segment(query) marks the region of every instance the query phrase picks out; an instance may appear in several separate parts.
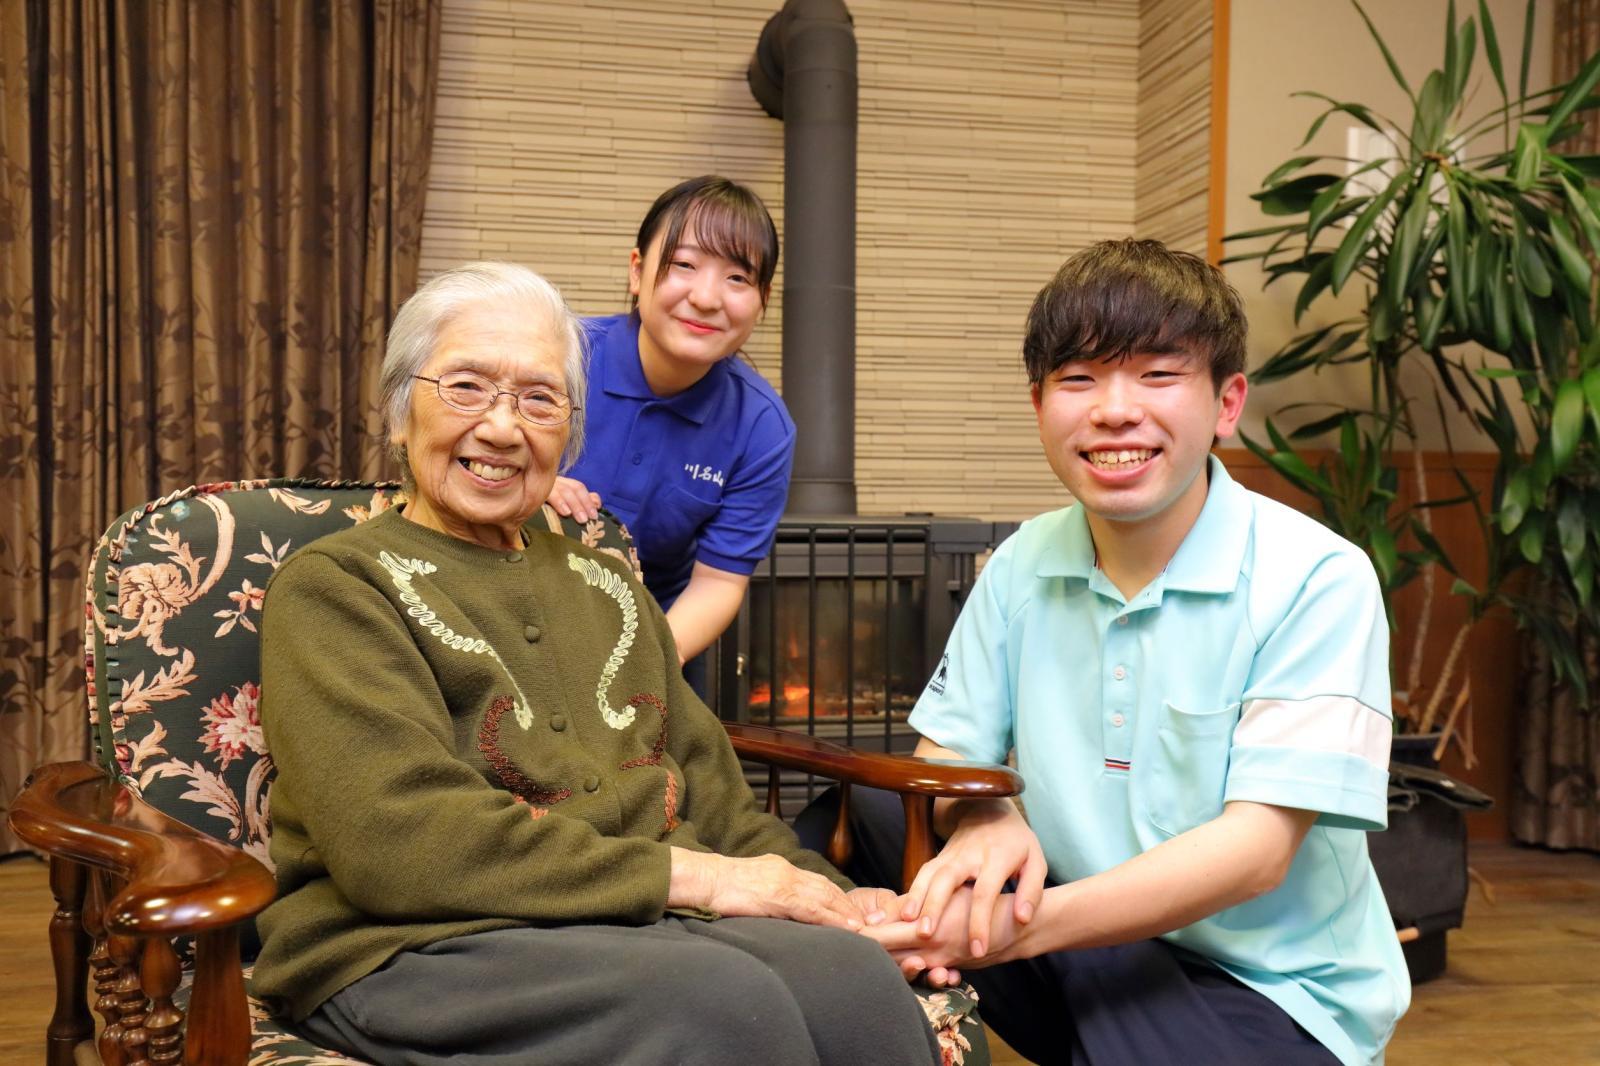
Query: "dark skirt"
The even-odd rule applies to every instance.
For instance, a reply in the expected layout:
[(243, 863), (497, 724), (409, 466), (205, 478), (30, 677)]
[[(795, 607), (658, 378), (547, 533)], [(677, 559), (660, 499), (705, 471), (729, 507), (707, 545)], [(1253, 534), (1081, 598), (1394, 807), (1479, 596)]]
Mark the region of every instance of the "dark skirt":
[(711, 922), (669, 917), (649, 927), (595, 925), (501, 930), (451, 939), (399, 955), (386, 966), (335, 994), (298, 1026), (320, 1045), (378, 1064), (557, 1064), (753, 1066), (938, 1063), (938, 1045), (920, 1006), (889, 956), (874, 941), (846, 931), (766, 918), (729, 918)]

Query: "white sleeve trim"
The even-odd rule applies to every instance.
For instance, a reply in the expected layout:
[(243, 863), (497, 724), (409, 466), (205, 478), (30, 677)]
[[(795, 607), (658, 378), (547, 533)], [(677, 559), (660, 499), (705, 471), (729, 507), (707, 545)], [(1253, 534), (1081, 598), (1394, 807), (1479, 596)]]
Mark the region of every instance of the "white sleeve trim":
[(1386, 772), (1389, 763), (1392, 723), (1388, 717), (1350, 696), (1320, 696), (1304, 700), (1247, 700), (1233, 737), (1234, 747), (1280, 747), (1355, 755)]

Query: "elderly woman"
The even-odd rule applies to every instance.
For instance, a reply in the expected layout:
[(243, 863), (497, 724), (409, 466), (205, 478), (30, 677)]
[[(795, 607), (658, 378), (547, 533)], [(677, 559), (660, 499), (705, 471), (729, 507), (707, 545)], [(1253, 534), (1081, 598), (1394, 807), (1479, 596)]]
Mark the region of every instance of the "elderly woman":
[(720, 724), (683, 682), (670, 628), (625, 564), (530, 522), (582, 442), (571, 398), (586, 394), (579, 326), (554, 287), (528, 270), (504, 263), (474, 263), (437, 276), (401, 308), (390, 335), (381, 381), (389, 434), (408, 472), (406, 505), (309, 545), (282, 564), (268, 590), (263, 621), (263, 725), (279, 773), (270, 800), (280, 897), (262, 916), (255, 991), (316, 1042), (377, 1063), (929, 1063), (939, 1056), (921, 1008), (886, 952), (855, 932), (891, 898), (850, 884), (755, 804)]

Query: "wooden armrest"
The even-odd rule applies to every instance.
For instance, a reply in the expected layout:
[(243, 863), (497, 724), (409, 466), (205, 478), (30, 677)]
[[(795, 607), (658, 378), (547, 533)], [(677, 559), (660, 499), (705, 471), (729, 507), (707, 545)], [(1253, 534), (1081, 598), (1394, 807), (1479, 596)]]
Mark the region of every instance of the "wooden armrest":
[(935, 760), (906, 755), (861, 751), (792, 731), (752, 724), (724, 723), (736, 753), (745, 758), (809, 772), (838, 781), (903, 793), (912, 793), (935, 797), (1008, 797), (1023, 793), (1023, 777), (1011, 768), (1000, 765), (952, 760)]
[[(1000, 765), (860, 751), (803, 734), (770, 727), (740, 723), (724, 723), (734, 750), (740, 757), (816, 774), (842, 783), (838, 819), (825, 851), (826, 857), (842, 869), (849, 861), (853, 848), (849, 830), (849, 785), (856, 784), (900, 793), (904, 807), (906, 836), (901, 871), (901, 890), (909, 886), (919, 870), (937, 851), (931, 815), (935, 797), (1004, 798), (1022, 794), (1025, 785), (1019, 772)], [(768, 786), (768, 811), (776, 815), (778, 787), (775, 768)]]
[(126, 886), (105, 907), (104, 920), (107, 932), (130, 936), (198, 934), (222, 929), (258, 913), (275, 897), (275, 877), (250, 855), (193, 829), (150, 806), (100, 768), (86, 762), (48, 764), (35, 770), (14, 802), (8, 820), (25, 842), (47, 853), (110, 870), (126, 880)]

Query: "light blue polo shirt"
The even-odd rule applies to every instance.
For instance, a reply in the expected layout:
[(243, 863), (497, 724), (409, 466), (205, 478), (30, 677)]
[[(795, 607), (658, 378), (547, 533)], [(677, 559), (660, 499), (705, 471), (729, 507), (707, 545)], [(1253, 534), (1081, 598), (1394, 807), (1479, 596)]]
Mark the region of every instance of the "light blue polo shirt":
[(638, 351), (639, 317), (628, 314), (582, 320), (589, 347), (589, 381), (584, 413), (586, 440), (583, 454), (568, 474), (601, 495), (603, 505), (626, 524), (636, 543), (646, 586), (665, 610), (686, 587), (696, 560), (723, 571), (748, 575), (769, 552), (786, 500), (795, 444), (795, 426), (777, 393), (757, 372), (737, 357), (720, 360), (697, 384), (671, 398), (656, 397), (645, 380)]
[(1348, 1065), (1375, 1063), (1411, 997), (1408, 975), (1389, 912), (1368, 857), (1365, 832), (1386, 827), (1388, 750), (1392, 727), (1386, 620), (1374, 571), (1363, 552), (1306, 516), (1237, 485), (1214, 456), (1204, 510), (1163, 573), (1129, 602), (1099, 569), (1084, 511), (1074, 506), (1030, 520), (993, 554), (962, 610), (940, 664), (909, 719), (920, 734), (973, 760), (1000, 762), (1014, 746), (1027, 787), (1025, 807), (1056, 881), (1066, 882), (1106, 870), (1221, 814), (1225, 801), (1241, 800), (1319, 811), (1318, 817), (1277, 890), (1166, 935), (1165, 940), (1199, 954), (1275, 1002)]

